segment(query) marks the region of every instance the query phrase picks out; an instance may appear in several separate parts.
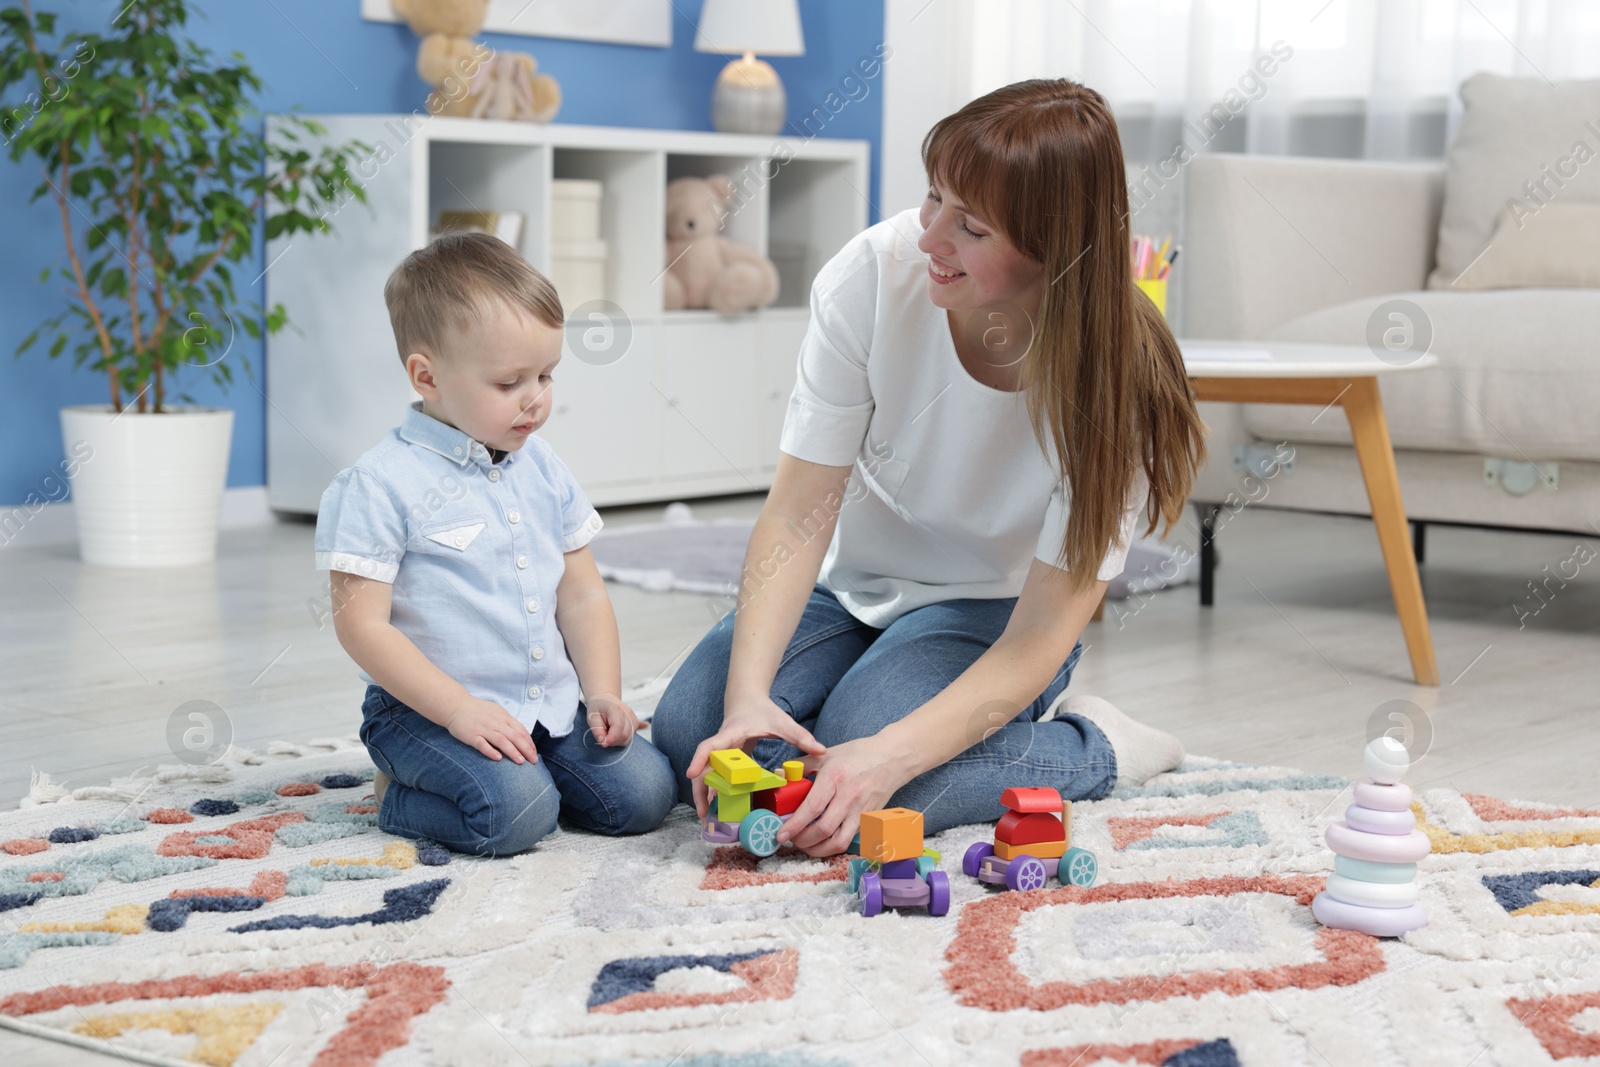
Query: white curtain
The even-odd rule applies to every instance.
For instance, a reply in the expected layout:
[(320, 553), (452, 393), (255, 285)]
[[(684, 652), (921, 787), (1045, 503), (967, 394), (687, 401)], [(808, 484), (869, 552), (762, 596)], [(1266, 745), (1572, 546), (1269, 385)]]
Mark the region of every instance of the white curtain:
[[(933, 121), (993, 88), (1031, 77), (1070, 77), (1096, 88), (1110, 100), (1122, 132), (1130, 185), (1177, 150), (1336, 156), (1390, 160), (1439, 158), (1459, 117), (1459, 82), (1477, 70), (1552, 80), (1600, 77), (1600, 0), (886, 0), (886, 24), (895, 55), (886, 66), (882, 208), (887, 213), (920, 201), (925, 181), (915, 148)], [(1158, 235), (1180, 231), (1182, 181), (1146, 182), (1147, 195), (1132, 197), (1135, 231)]]
[[(944, 17), (970, 20), (970, 97), (1023, 78), (1068, 76), (1084, 81), (1105, 94), (1120, 113), (1173, 120), (1194, 119), (1242, 86), (1259, 94), (1247, 111), (1244, 151), (1285, 152), (1291, 143), (1289, 121), (1296, 116), (1353, 113), (1363, 116), (1362, 157), (1403, 158), (1420, 154), (1407, 132), (1417, 116), (1450, 112), (1460, 80), (1477, 70), (1553, 80), (1600, 77), (1600, 3), (1595, 0), (935, 0), (948, 7)], [(1293, 54), (1255, 87), (1251, 65), (1277, 42)]]

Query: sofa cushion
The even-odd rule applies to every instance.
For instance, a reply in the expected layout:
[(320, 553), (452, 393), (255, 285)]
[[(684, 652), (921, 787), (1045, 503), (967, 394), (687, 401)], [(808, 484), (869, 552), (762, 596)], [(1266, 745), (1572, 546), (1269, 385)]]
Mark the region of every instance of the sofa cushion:
[(1452, 289), (1466, 290), (1529, 287), (1556, 288), (1600, 288), (1600, 202), (1551, 202), (1529, 217), (1510, 207), (1503, 210), (1484, 254), (1479, 256), (1455, 279)]
[[(1595, 414), (1600, 405), (1600, 291), (1575, 289), (1509, 289), (1463, 293), (1432, 290), (1369, 297), (1303, 315), (1273, 330), (1265, 339), (1365, 346), (1368, 319), (1380, 304), (1397, 297), (1412, 301), (1426, 314), (1434, 334), (1430, 349), (1440, 359), (1436, 368), (1382, 375), (1379, 386), (1395, 448), (1466, 452), (1533, 460), (1600, 460), (1600, 439)], [(1322, 416), (1314, 405), (1245, 405), (1245, 428), (1261, 439), (1350, 444), (1348, 422), (1335, 411)]]
[(1484, 251), (1501, 211), (1509, 208), (1522, 214), (1537, 213), (1547, 203), (1600, 202), (1600, 80), (1549, 82), (1539, 78), (1508, 78), (1481, 72), (1463, 82), (1460, 92), (1464, 110), (1458, 132), (1449, 149), (1435, 267), (1427, 282), (1429, 288), (1446, 288)]

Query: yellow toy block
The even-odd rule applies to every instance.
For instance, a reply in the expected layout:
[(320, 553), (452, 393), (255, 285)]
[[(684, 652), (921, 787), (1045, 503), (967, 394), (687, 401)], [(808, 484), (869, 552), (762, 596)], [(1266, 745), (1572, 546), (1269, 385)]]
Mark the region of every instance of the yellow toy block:
[(754, 784), (765, 771), (747, 754), (739, 749), (714, 750), (710, 755), (711, 768), (728, 782), (736, 786)]
[(797, 760), (789, 760), (782, 764), (783, 775), (787, 782), (795, 782), (804, 778), (804, 762)]
[(924, 822), (922, 813), (902, 808), (892, 808), (862, 813), (860, 828), (860, 854), (862, 858), (878, 863), (885, 863), (903, 859), (915, 859), (921, 856), (923, 851)]
[(1009, 861), (1028, 855), (1041, 859), (1060, 858), (1067, 852), (1068, 844), (1064, 841), (1037, 843), (1021, 845), (1012, 845), (1001, 842), (994, 843), (994, 854), (996, 858)]

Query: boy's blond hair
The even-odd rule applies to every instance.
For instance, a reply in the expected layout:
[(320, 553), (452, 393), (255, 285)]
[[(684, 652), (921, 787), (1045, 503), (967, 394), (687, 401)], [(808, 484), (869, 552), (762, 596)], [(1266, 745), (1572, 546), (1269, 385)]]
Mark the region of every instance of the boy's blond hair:
[(411, 253), (387, 278), (384, 294), (402, 364), (412, 352), (422, 351), (437, 358), (444, 352), (446, 338), (473, 325), (498, 304), (526, 313), (545, 325), (560, 328), (565, 320), (560, 298), (552, 284), (507, 243), (486, 233), (446, 232), (425, 247)]

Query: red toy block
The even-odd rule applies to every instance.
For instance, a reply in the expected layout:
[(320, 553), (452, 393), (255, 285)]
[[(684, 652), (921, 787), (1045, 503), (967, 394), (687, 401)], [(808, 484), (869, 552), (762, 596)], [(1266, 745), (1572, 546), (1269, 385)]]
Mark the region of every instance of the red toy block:
[(1064, 806), (1062, 798), (1056, 789), (1045, 787), (1013, 787), (1005, 790), (1001, 798), (1001, 803), (1010, 810), (1022, 813), (1051, 812), (1059, 815)]
[(752, 807), (774, 811), (777, 815), (788, 815), (793, 813), (805, 798), (813, 784), (812, 780), (801, 779), (770, 790), (763, 791), (753, 796)]
[(997, 824), (994, 836), (995, 841), (1017, 846), (1039, 843), (1050, 843), (1064, 841), (1066, 837), (1065, 829), (1058, 815), (1041, 812), (1027, 813), (1013, 810), (1007, 812)]

